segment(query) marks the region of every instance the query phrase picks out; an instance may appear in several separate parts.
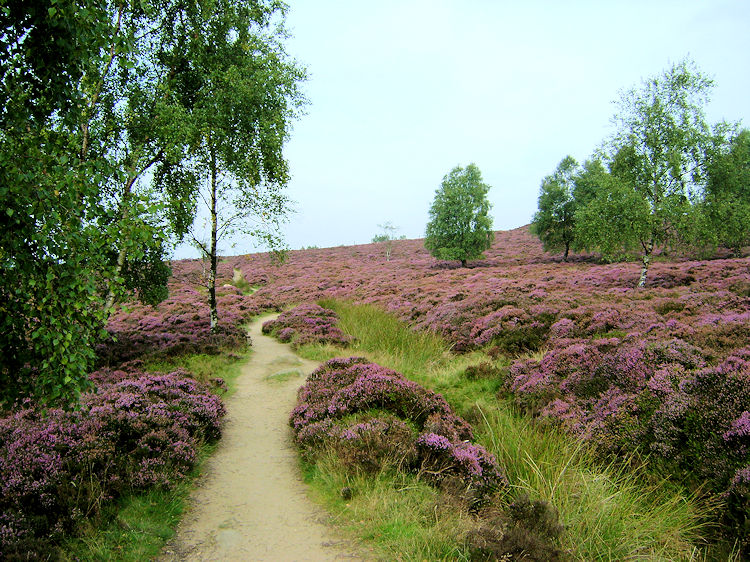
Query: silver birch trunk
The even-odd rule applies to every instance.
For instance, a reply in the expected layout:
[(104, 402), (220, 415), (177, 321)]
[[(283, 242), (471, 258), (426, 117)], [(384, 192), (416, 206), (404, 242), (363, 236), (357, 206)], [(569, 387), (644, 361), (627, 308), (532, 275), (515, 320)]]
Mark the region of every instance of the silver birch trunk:
[(654, 241), (652, 237), (644, 248), (644, 253), (642, 259), (642, 265), (640, 277), (637, 286), (639, 288), (643, 288), (645, 285), (648, 270), (650, 265), (651, 257), (654, 247)]
[(218, 324), (218, 315), (216, 295), (217, 255), (217, 178), (216, 155), (212, 148), (211, 153), (211, 176), (211, 226), (210, 267), (208, 283), (210, 315), (210, 330), (212, 334), (216, 331)]

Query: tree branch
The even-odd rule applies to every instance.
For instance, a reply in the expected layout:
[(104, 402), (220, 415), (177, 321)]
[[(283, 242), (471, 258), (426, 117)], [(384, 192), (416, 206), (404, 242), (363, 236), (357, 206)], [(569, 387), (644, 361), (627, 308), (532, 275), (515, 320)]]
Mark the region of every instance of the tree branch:
[(116, 47), (114, 39), (120, 32), (121, 23), (124, 6), (120, 5), (118, 9), (117, 21), (114, 32), (112, 44), (110, 48), (109, 58), (101, 77), (95, 88), (91, 99), (82, 125), (83, 135), (83, 139), (80, 154), (80, 159), (85, 160), (88, 146), (89, 136), (89, 120), (90, 120), (107, 76), (110, 70), (116, 54)]

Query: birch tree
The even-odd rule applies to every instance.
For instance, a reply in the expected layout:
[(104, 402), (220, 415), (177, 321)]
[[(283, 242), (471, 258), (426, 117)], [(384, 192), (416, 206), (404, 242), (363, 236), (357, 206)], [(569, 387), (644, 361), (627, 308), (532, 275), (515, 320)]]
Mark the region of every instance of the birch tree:
[(594, 198), (577, 216), (578, 233), (584, 246), (602, 252), (607, 257), (635, 248), (641, 252), (641, 271), (637, 286), (644, 287), (654, 250), (657, 246), (671, 243), (680, 238), (682, 228), (689, 224), (686, 216), (693, 212), (703, 190), (710, 153), (711, 133), (702, 111), (714, 82), (698, 71), (692, 63), (686, 60), (673, 66), (658, 76), (650, 78), (641, 85), (624, 93), (619, 102), (619, 110), (614, 120), (618, 129), (609, 143), (608, 165), (612, 181), (604, 182)]
[(460, 260), (462, 267), (466, 267), (467, 260), (481, 257), (484, 250), (490, 248), (494, 235), (492, 228), (492, 218), (488, 215), (491, 205), (487, 197), (490, 186), (484, 183), (479, 168), (474, 164), (469, 164), (466, 168), (456, 167), (444, 177), (440, 188), (436, 191), (434, 200), (429, 211), (430, 220), (426, 226), (425, 246), (435, 258), (446, 260)]
[(570, 249), (574, 239), (576, 201), (574, 197), (574, 178), (579, 164), (570, 156), (566, 156), (558, 165), (554, 173), (543, 178), (538, 199), (538, 209), (532, 220), (531, 230), (542, 242), (545, 251), (558, 250), (564, 250), (563, 260), (567, 261)]
[(283, 247), (280, 228), (291, 208), (284, 190), (289, 178), (288, 165), (283, 156), (283, 146), (288, 137), (292, 120), (297, 116), (304, 102), (299, 86), (305, 75), (304, 70), (285, 54), (282, 43), (285, 33), (282, 26), (284, 11), (276, 2), (261, 5), (251, 2), (221, 0), (211, 4), (190, 23), (192, 39), (185, 54), (187, 69), (201, 77), (200, 81), (184, 85), (195, 101), (191, 112), (196, 134), (192, 150), (195, 168), (203, 181), (202, 198), (208, 217), (208, 235), (204, 237), (196, 228), (192, 232), (193, 240), (209, 263), (207, 283), (211, 330), (217, 330), (219, 320), (216, 296), (216, 284), (219, 244), (231, 235), (241, 233), (275, 251)]

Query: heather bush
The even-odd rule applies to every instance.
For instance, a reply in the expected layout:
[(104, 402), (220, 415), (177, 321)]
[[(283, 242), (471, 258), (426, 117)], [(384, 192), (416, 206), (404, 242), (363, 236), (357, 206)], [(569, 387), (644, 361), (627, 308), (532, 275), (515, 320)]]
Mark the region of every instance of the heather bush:
[(351, 342), (352, 338), (344, 334), (337, 325), (338, 318), (335, 312), (315, 304), (302, 304), (291, 310), (283, 313), (276, 319), (265, 322), (262, 327), (263, 334), (271, 334), (284, 343), (291, 343), (295, 348), (308, 343), (328, 343), (345, 347)]
[(368, 361), (360, 357), (351, 357), (344, 359), (332, 359), (313, 372), (299, 392), (297, 405), (291, 413), (290, 422), (296, 433), (307, 425), (329, 418), (334, 420), (357, 412), (373, 409), (381, 409), (413, 422), (421, 429), (433, 415), (443, 416), (444, 429), (459, 439), (471, 439), (473, 435), (470, 425), (454, 414), (444, 398), (405, 378), (399, 373)]
[(133, 364), (122, 370), (103, 370), (92, 375), (99, 388), (98, 392), (83, 395), (81, 408), (74, 411), (52, 410), (41, 412), (28, 404), (0, 421), (0, 470), (4, 477), (0, 490), (0, 557), (33, 558), (52, 549), (52, 545), (64, 535), (72, 532), (84, 518), (96, 517), (104, 505), (126, 492), (156, 487), (169, 488), (184, 477), (194, 464), (199, 443), (219, 438), (224, 409), (219, 398), (181, 371), (165, 374), (140, 372)]
[(468, 541), (471, 551), (482, 559), (499, 560), (526, 560), (556, 562), (565, 559), (562, 551), (554, 545), (554, 539), (564, 531), (564, 527), (560, 524), (557, 512), (549, 503), (539, 500), (532, 501), (524, 494), (503, 510), (491, 505), (479, 512), (477, 525), (469, 532)]
[(480, 446), (466, 441), (454, 441), (443, 435), (430, 432), (421, 434), (416, 442), (417, 450), (420, 464), (419, 473), (431, 481), (441, 482), (447, 479), (455, 478), (460, 479), (471, 492), (472, 504), (483, 503), (501, 486), (507, 486), (507, 480), (499, 468), (495, 457)]
[(464, 375), (468, 380), (487, 379), (500, 379), (502, 375), (502, 371), (492, 363), (488, 361), (483, 361), (477, 364), (468, 366), (464, 371)]
[(545, 419), (554, 420), (608, 454), (642, 453), (680, 477), (696, 484), (705, 484), (728, 499), (724, 518), (734, 522), (732, 533), (747, 537), (745, 526), (749, 515), (742, 485), (737, 486), (750, 448), (750, 351), (746, 348), (739, 350), (714, 366), (707, 364), (706, 354), (694, 346), (678, 339), (652, 342), (627, 338), (574, 343), (551, 351), (539, 361), (531, 359), (516, 361), (512, 366), (510, 388), (521, 405)]
[(231, 286), (217, 288), (220, 317), (218, 329), (211, 334), (208, 307), (205, 303), (205, 296), (188, 285), (173, 280), (170, 284), (170, 297), (157, 306), (151, 306), (129, 303), (110, 318), (106, 329), (110, 337), (97, 346), (98, 365), (115, 366), (128, 360), (162, 356), (166, 357), (190, 353), (216, 354), (222, 349), (240, 348), (246, 343), (246, 335), (243, 326), (251, 317), (265, 310), (265, 304), (252, 304), (249, 297), (234, 293), (239, 290)]
[(473, 346), (480, 347), (487, 345), (498, 347), (505, 353), (514, 354), (529, 351), (535, 351), (541, 348), (547, 340), (550, 327), (557, 317), (555, 312), (533, 304), (526, 310), (512, 306), (506, 306), (495, 312), (479, 318), (472, 323), (471, 339)]
[(417, 450), (415, 444), (415, 430), (408, 423), (393, 415), (386, 413), (368, 413), (361, 417), (356, 415), (349, 420), (344, 420), (327, 434), (326, 446), (333, 450), (346, 469), (351, 470), (361, 469), (369, 473), (376, 473), (388, 467), (408, 469), (417, 462)]
[(474, 494), (477, 502), (483, 501), (491, 492), (508, 483), (494, 457), (480, 446), (471, 444), (472, 428), (467, 422), (454, 414), (444, 398), (404, 378), (401, 374), (358, 357), (332, 359), (313, 372), (299, 392), (297, 405), (291, 413), (290, 422), (298, 443), (311, 453), (322, 447), (334, 450), (348, 464), (374, 471), (389, 465), (416, 471), (435, 482), (448, 478), (459, 478)]

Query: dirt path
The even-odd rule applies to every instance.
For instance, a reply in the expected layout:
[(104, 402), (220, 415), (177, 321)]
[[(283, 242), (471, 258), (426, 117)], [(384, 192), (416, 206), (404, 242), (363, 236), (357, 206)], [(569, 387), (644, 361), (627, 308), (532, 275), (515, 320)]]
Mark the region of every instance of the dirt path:
[(325, 524), (326, 515), (308, 500), (299, 472), (287, 420), (296, 398), (296, 391), (317, 364), (298, 358), (289, 347), (261, 334), (262, 321), (256, 321), (250, 328), (254, 351), (237, 382), (237, 391), (227, 401), (227, 420), (220, 445), (207, 464), (205, 475), (191, 499), (191, 504), (174, 537), (164, 549), (161, 560), (224, 561), (266, 560), (291, 561), (362, 560), (352, 545), (340, 540)]

